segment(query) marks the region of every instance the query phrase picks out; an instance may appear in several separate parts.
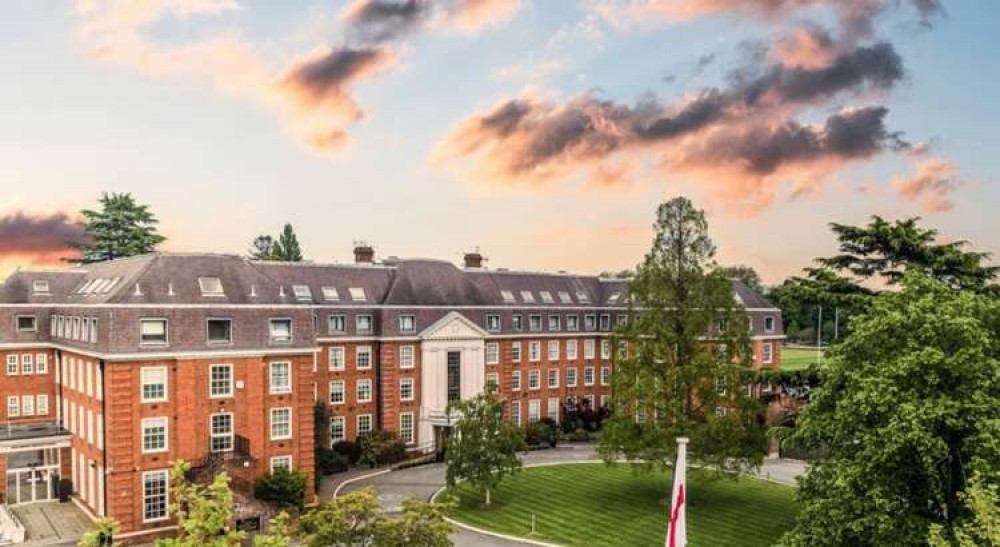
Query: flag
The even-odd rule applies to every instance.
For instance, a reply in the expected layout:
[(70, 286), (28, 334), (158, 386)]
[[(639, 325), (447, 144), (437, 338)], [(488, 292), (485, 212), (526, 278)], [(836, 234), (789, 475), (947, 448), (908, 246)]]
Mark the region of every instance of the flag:
[(666, 547), (684, 547), (686, 543), (686, 449), (688, 439), (680, 436), (677, 440), (678, 446), (673, 483)]

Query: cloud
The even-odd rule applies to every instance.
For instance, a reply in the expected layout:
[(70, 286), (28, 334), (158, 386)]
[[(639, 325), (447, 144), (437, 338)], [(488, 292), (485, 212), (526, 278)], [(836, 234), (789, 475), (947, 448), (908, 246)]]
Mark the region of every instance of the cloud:
[(678, 22), (690, 21), (698, 18), (723, 15), (732, 15), (776, 22), (785, 21), (801, 10), (816, 8), (827, 8), (836, 12), (841, 24), (841, 31), (846, 39), (871, 36), (873, 19), (888, 9), (904, 4), (914, 9), (923, 25), (928, 26), (943, 10), (940, 0), (604, 0), (596, 2), (594, 10), (616, 25), (639, 21), (662, 19)]
[(381, 43), (401, 37), (415, 30), (429, 17), (432, 5), (428, 0), (412, 0), (398, 1), (376, 0), (358, 0), (345, 9), (344, 18), (351, 25), (353, 33), (363, 42)]
[(939, 213), (951, 210), (954, 205), (950, 196), (963, 185), (958, 169), (954, 164), (939, 158), (931, 157), (918, 164), (915, 173), (909, 178), (898, 177), (894, 179), (893, 184), (898, 196), (903, 200), (917, 203), (925, 213)]
[(393, 61), (394, 56), (386, 50), (375, 48), (341, 48), (321, 52), (292, 65), (280, 79), (277, 85), (279, 90), (292, 98), (301, 108), (315, 110), (323, 109), (331, 111), (348, 120), (355, 121), (360, 120), (363, 114), (350, 93), (351, 86), (358, 81), (368, 77), (382, 69)]
[(725, 87), (703, 89), (667, 106), (651, 95), (629, 107), (590, 93), (561, 101), (530, 92), (507, 100), (456, 125), (435, 152), (434, 162), (471, 165), (470, 177), (488, 183), (532, 189), (582, 173), (586, 175), (589, 187), (607, 187), (628, 179), (635, 158), (621, 164), (624, 155), (653, 154), (664, 173), (707, 182), (716, 195), (754, 212), (770, 204), (783, 182), (790, 183), (792, 195), (807, 195), (847, 161), (869, 158), (889, 150), (909, 150), (909, 145), (884, 125), (887, 109), (877, 106), (837, 109), (818, 125), (799, 122), (795, 117), (808, 108), (829, 106), (831, 102), (889, 90), (905, 77), (901, 59), (890, 44), (880, 43), (843, 50), (823, 63), (785, 65), (783, 54), (765, 55), (765, 67), (747, 66), (731, 74)]
[(82, 223), (73, 220), (65, 213), (55, 213), (48, 215), (33, 215), (20, 211), (0, 216), (0, 261), (14, 260), (30, 264), (58, 264), (62, 258), (78, 254), (71, 244), (85, 241), (86, 235)]
[(522, 7), (522, 0), (453, 0), (452, 4), (448, 10), (447, 20), (450, 25), (460, 31), (469, 34), (476, 33), (489, 26), (497, 26), (507, 23)]

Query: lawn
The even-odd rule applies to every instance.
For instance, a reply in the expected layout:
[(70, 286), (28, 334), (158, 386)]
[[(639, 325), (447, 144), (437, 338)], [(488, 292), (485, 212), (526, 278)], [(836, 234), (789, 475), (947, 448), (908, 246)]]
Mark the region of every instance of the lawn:
[(800, 370), (808, 368), (812, 364), (817, 362), (817, 352), (815, 348), (789, 348), (785, 347), (781, 349), (781, 357), (782, 369), (787, 370)]
[[(505, 478), (499, 489), (493, 493), (493, 506), (488, 509), (482, 508), (482, 493), (462, 483), (455, 489), (460, 503), (452, 514), (458, 521), (497, 532), (567, 545), (659, 546), (664, 544), (668, 509), (666, 503), (671, 487), (671, 472), (636, 473), (630, 465), (607, 466), (598, 463), (549, 466), (525, 469), (517, 475)], [(792, 524), (797, 511), (793, 488), (746, 477), (737, 480), (712, 478), (707, 472), (688, 470), (688, 539), (692, 546), (765, 546), (773, 544)], [(536, 515), (536, 534), (530, 535), (531, 514)]]

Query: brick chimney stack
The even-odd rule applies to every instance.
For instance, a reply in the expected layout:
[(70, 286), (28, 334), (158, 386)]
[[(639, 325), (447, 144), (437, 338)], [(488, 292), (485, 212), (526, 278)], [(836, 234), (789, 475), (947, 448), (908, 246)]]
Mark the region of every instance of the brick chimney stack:
[(373, 247), (364, 242), (356, 242), (354, 249), (355, 263), (360, 264), (373, 264), (374, 262), (375, 253)]
[(470, 269), (479, 269), (483, 267), (484, 258), (477, 248), (476, 250), (470, 252), (464, 253), (464, 264), (465, 268)]

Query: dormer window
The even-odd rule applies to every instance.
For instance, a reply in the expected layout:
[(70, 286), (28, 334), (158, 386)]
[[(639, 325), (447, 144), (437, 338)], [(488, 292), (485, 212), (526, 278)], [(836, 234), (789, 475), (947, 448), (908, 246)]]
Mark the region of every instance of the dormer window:
[(549, 304), (554, 303), (554, 300), (550, 292), (546, 291), (540, 291), (540, 295), (543, 302)]
[(370, 333), (373, 331), (372, 316), (367, 314), (365, 315), (356, 315), (356, 331), (359, 333)]
[(306, 285), (292, 285), (294, 296), (299, 300), (311, 300), (312, 298), (310, 287)]
[(534, 303), (535, 301), (533, 293), (530, 291), (520, 291), (522, 302), (527, 303)]
[(412, 333), (416, 331), (415, 316), (411, 315), (400, 315), (399, 318), (399, 328), (400, 332), (405, 333)]
[(764, 324), (765, 332), (770, 333), (775, 332), (775, 318), (772, 316), (766, 316)]
[(566, 304), (572, 304), (573, 302), (572, 298), (569, 292), (565, 291), (559, 291), (558, 294), (561, 303)]
[(18, 332), (35, 332), (37, 329), (37, 325), (36, 316), (22, 315), (17, 317), (16, 322)]
[[(168, 323), (166, 319), (140, 319), (140, 345), (166, 345), (168, 342)], [(76, 325), (74, 324), (74, 333), (76, 330)]]
[(45, 280), (33, 280), (33, 292), (36, 293), (46, 294), (50, 293), (50, 286), (49, 281)]
[(511, 304), (516, 302), (513, 292), (508, 290), (504, 290), (500, 292), (504, 303)]
[(322, 292), (324, 300), (331, 301), (339, 301), (340, 299), (338, 291), (335, 287), (322, 287)]
[(352, 301), (366, 301), (366, 294), (364, 289), (359, 287), (350, 287), (349, 291)]
[(486, 314), (486, 330), (490, 332), (501, 332), (501, 316), (497, 314)]
[(215, 277), (199, 277), (198, 280), (201, 292), (203, 296), (224, 296), (224, 290), (220, 279)]
[(292, 319), (271, 319), (269, 322), (270, 339), (272, 343), (290, 343), (292, 340)]

